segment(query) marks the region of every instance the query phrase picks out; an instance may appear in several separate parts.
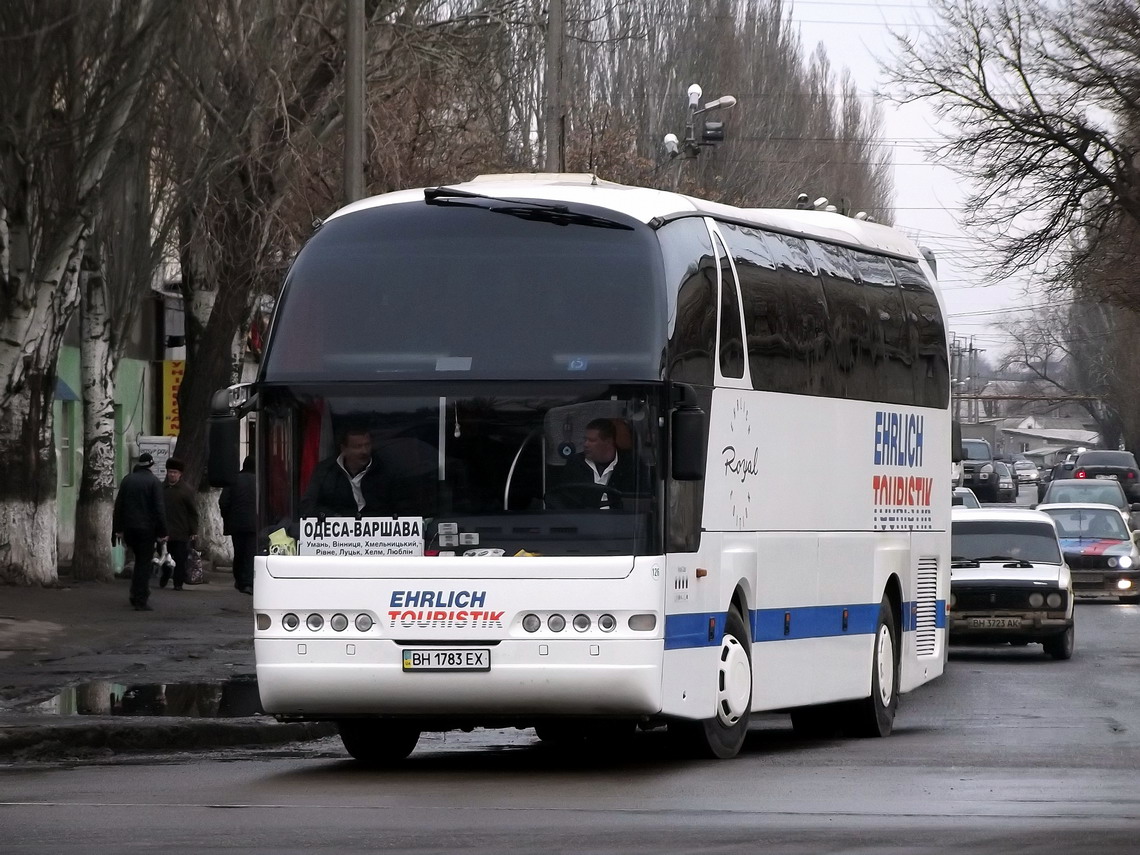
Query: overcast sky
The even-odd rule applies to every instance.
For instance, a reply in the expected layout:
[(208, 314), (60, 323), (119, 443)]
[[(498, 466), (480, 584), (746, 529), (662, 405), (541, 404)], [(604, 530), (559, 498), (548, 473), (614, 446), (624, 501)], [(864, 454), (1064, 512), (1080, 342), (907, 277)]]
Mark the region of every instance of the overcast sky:
[[(992, 325), (1018, 308), (1041, 300), (1025, 297), (1026, 280), (994, 286), (984, 285), (984, 273), (977, 269), (977, 259), (986, 252), (985, 243), (964, 231), (959, 224), (964, 184), (951, 170), (932, 164), (922, 150), (953, 129), (938, 126), (931, 110), (923, 105), (898, 106), (884, 101), (885, 143), (891, 147), (895, 166), (895, 225), (922, 244), (934, 250), (951, 330), (960, 336), (975, 336), (977, 346), (986, 350), (987, 357), (996, 361), (1009, 338)], [(822, 42), (834, 68), (849, 68), (861, 94), (870, 99), (885, 86), (875, 58), (891, 60), (893, 47), (890, 31), (922, 36), (937, 32), (936, 19), (926, 0), (786, 0), (794, 20), (800, 28), (805, 49), (811, 51)]]

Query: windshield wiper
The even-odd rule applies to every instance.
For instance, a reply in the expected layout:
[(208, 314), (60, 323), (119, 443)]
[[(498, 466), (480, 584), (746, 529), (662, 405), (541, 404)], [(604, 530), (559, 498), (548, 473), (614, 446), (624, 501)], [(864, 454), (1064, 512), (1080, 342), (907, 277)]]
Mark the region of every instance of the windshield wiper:
[(978, 567), (980, 566), (978, 561), (973, 559), (968, 559), (958, 556), (953, 556), (951, 562), (951, 567)]
[(986, 562), (990, 561), (995, 562), (999, 561), (1008, 562), (1003, 564), (1004, 567), (1031, 568), (1034, 566), (1031, 562), (1021, 559), (1014, 558), (1010, 556), (995, 555), (976, 559), (981, 562)]
[(633, 231), (633, 227), (618, 221), (580, 212), (571, 211), (566, 205), (518, 200), (507, 200), (454, 188), (438, 187), (424, 189), (425, 203), (435, 205), (453, 205), (473, 207), (484, 207), (456, 200), (467, 199), (480, 200), (504, 204), (488, 206), (484, 209), (494, 213), (501, 213), (532, 221), (548, 222), (563, 226), (572, 224)]

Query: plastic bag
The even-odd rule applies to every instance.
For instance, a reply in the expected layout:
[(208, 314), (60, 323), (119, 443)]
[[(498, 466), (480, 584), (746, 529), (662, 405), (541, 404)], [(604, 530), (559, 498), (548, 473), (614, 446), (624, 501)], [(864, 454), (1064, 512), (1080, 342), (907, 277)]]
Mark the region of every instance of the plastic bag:
[(186, 574), (186, 583), (193, 585), (202, 584), (206, 582), (205, 566), (200, 553), (197, 549), (190, 547), (188, 551)]
[(155, 553), (152, 559), (152, 567), (155, 572), (164, 568), (168, 568), (172, 570), (175, 566), (175, 561), (168, 551), (167, 545), (165, 541), (157, 544)]
[(121, 538), (114, 538), (111, 550), (111, 562), (113, 573), (116, 577), (120, 577), (125, 573), (126, 562), (125, 547)]

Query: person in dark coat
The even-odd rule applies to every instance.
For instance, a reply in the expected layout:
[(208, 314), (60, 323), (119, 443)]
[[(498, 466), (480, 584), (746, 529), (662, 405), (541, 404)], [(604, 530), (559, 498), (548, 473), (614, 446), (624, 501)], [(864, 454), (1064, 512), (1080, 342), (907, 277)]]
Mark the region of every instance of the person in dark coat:
[(231, 537), (233, 549), (233, 575), (235, 588), (243, 593), (252, 594), (253, 588), (257, 524), (256, 485), (252, 457), (246, 456), (240, 472), (233, 483), (222, 490), (219, 500), (219, 505), (224, 525), (224, 533)]
[(130, 603), (137, 610), (151, 610), (149, 603), (149, 583), (152, 562), (157, 542), (166, 538), (167, 528), (162, 486), (150, 470), (154, 460), (150, 452), (142, 452), (132, 472), (122, 480), (116, 497), (113, 514), (113, 531), (115, 539), (121, 539), (131, 549), (135, 561), (131, 579)]
[(393, 516), (412, 513), (423, 513), (423, 509), (413, 507), (416, 503), (407, 489), (396, 484), (386, 468), (373, 454), (371, 434), (367, 427), (348, 426), (338, 434), (338, 456), (320, 461), (315, 467), (309, 484), (300, 504), (300, 517), (307, 518), (323, 516), (345, 517)]
[[(624, 496), (649, 490), (649, 472), (639, 464), (632, 453), (619, 453), (616, 444), (616, 435), (612, 421), (603, 417), (587, 423), (582, 451), (571, 456), (561, 471), (554, 490), (554, 506), (593, 508), (607, 508), (618, 505), (603, 488), (612, 487)], [(574, 490), (574, 485), (595, 486), (596, 490)]]
[[(189, 551), (198, 533), (199, 517), (194, 490), (182, 479), (184, 463), (176, 458), (169, 458), (166, 467), (166, 478), (163, 491), (168, 533), (167, 543), (169, 554), (174, 559), (173, 578), (174, 591), (182, 591), (186, 576)], [(171, 579), (171, 567), (163, 565), (158, 587), (164, 587)]]

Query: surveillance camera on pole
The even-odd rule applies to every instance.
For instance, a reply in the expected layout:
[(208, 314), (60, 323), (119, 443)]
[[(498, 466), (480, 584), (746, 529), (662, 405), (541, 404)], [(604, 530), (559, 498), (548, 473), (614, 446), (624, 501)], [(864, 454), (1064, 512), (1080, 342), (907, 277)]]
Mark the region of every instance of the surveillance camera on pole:
[(669, 133), (663, 137), (663, 145), (666, 152), (670, 158), (674, 158), (678, 156), (680, 152), (678, 137), (675, 134)]

